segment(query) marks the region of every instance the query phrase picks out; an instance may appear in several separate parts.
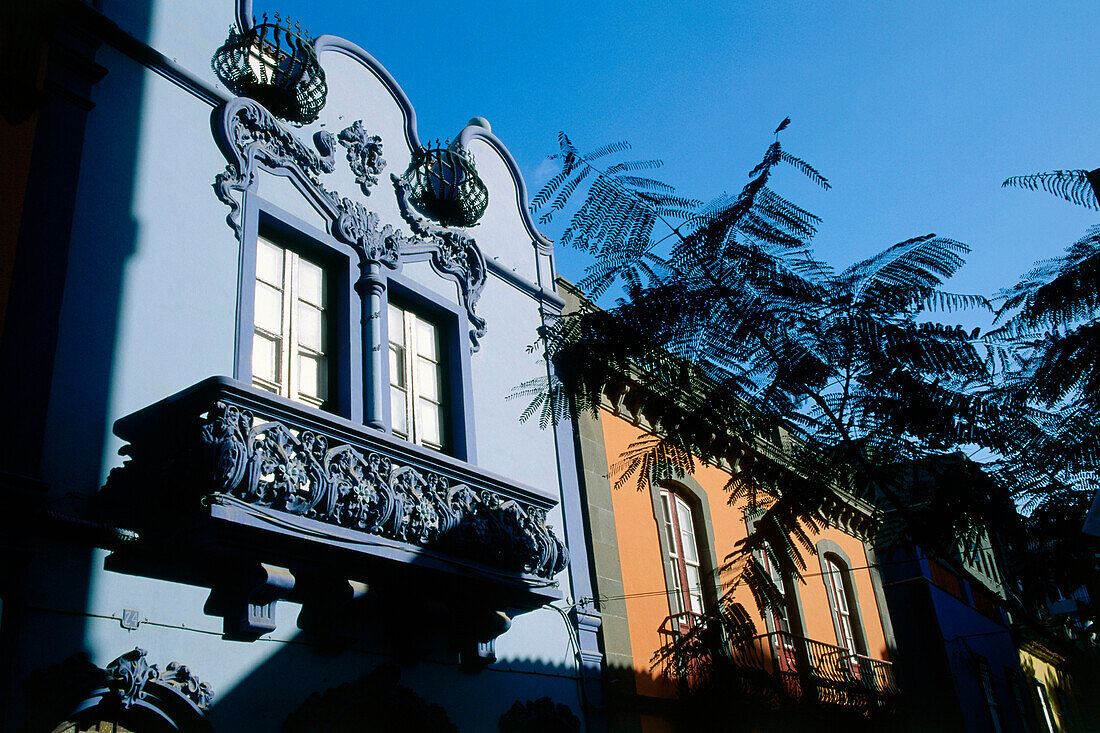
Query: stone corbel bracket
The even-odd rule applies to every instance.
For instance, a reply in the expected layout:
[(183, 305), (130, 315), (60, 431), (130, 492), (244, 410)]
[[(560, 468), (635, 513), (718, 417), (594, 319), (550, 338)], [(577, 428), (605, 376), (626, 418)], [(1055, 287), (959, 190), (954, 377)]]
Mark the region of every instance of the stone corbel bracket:
[(212, 590), (205, 609), (208, 614), (222, 617), (224, 621), (223, 634), (227, 639), (252, 640), (277, 629), (276, 611), (278, 600), (286, 597), (295, 587), (295, 577), (288, 569), (264, 563), (259, 563), (230, 574)]

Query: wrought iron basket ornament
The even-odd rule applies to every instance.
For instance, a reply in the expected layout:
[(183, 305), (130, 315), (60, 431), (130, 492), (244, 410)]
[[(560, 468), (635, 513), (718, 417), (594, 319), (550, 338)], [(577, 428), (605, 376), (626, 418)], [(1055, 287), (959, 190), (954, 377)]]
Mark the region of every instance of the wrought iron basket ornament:
[(463, 148), (437, 146), (433, 148), (422, 148), (414, 152), (410, 165), (403, 178), (410, 188), (409, 199), (418, 210), (443, 225), (466, 227), (474, 225), (484, 213), (488, 203), (488, 190), (477, 174), (473, 161)]
[(272, 23), (264, 13), (263, 21), (240, 33), (232, 28), (226, 41), (214, 54), (211, 63), (214, 72), (230, 91), (238, 96), (250, 98), (260, 103), (275, 115), (296, 125), (302, 125), (315, 121), (324, 105), (327, 93), (325, 74), (319, 63), (312, 41), (297, 23), (292, 28), (288, 19), (281, 19), (277, 13)]

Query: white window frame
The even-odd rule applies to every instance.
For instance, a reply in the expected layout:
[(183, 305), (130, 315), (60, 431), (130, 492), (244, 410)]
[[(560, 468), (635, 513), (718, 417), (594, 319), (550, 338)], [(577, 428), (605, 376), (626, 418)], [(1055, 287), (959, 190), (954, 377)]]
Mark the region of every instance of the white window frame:
[[(387, 308), (388, 393), (390, 400), (390, 429), (394, 436), (431, 449), (443, 451), (449, 444), (449, 401), (446, 336), (443, 324), (414, 308), (390, 301)], [(421, 339), (424, 329), (430, 329), (434, 346), (431, 352), (422, 350)], [(431, 430), (427, 410), (435, 410), (435, 432)], [(405, 417), (403, 430), (398, 428), (397, 406)]]
[[(691, 505), (676, 493), (665, 488), (659, 490), (662, 514), (661, 529), (665, 534), (668, 550), (665, 559), (668, 565), (672, 586), (668, 590), (671, 616), (689, 612), (702, 615), (705, 611), (705, 598), (703, 592), (702, 554), (695, 528), (695, 521)], [(694, 553), (687, 552), (689, 547)]]
[(839, 646), (845, 649), (852, 655), (859, 654), (858, 642), (855, 631), (855, 620), (852, 613), (853, 599), (850, 598), (845, 577), (848, 569), (840, 559), (828, 554), (825, 559), (827, 574), (825, 579), (827, 588), (833, 602), (829, 605), (834, 616), (835, 628), (838, 634), (837, 642)]
[(1049, 733), (1057, 733), (1058, 729), (1055, 716), (1048, 692), (1045, 685), (1037, 679), (1033, 679), (1032, 682), (1035, 693), (1039, 703), (1039, 707), (1045, 723), (1046, 729)]
[[(333, 398), (331, 338), (333, 322), (332, 274), (321, 259), (308, 256), (269, 237), (257, 236), (253, 303), (251, 372), (253, 385), (318, 409), (329, 409)], [(273, 342), (276, 353), (272, 378), (257, 373), (258, 360), (262, 355), (256, 347), (259, 340)], [(276, 292), (279, 299), (278, 323), (260, 323), (263, 319), (260, 292), (265, 289)], [(301, 361), (308, 358), (320, 363), (317, 372), (317, 395), (303, 391)], [(280, 263), (277, 267), (278, 281), (263, 271), (262, 262), (265, 247), (280, 252)], [(320, 296), (309, 301), (303, 275), (309, 267), (320, 273)], [(315, 346), (303, 341), (310, 329), (306, 329), (307, 311), (319, 313)]]

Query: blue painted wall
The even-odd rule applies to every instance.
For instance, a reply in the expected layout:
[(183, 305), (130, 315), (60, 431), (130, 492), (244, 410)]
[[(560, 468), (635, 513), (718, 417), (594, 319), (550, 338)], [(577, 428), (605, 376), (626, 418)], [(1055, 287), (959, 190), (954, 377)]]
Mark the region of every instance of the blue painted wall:
[[(208, 61), (236, 17), (248, 9), (229, 2), (151, 2), (104, 0), (101, 18), (148, 47), (108, 39), (95, 57), (109, 72), (94, 88), (83, 153), (73, 164), (77, 193), (51, 380), (40, 473), (59, 512), (76, 516), (122, 462), (114, 421), (214, 374), (248, 379), (239, 341), (251, 328), (239, 294), (253, 287), (252, 258), (258, 201), (323, 234), (332, 224), (289, 178), (261, 171), (244, 209), (245, 233), (239, 238), (225, 220), (230, 209), (214, 195), (213, 180), (227, 165), (212, 132), (217, 107), (230, 95), (216, 83)], [(156, 664), (179, 660), (212, 685), (217, 696), (211, 719), (220, 730), (273, 730), (310, 695), (355, 679), (390, 658), (383, 650), (390, 630), (373, 629), (340, 654), (310, 646), (293, 624), (300, 607), (281, 601), (278, 630), (252, 643), (222, 640), (221, 619), (203, 613), (208, 589), (143, 574), (128, 574), (108, 569), (108, 552), (61, 534), (42, 538), (31, 562), (17, 667), (28, 674), (81, 652), (99, 667), (138, 645)], [(518, 420), (526, 402), (507, 398), (514, 386), (546, 374), (546, 365), (528, 350), (545, 315), (561, 305), (553, 289), (552, 247), (536, 233), (525, 211), (525, 190), (506, 148), (484, 127), (474, 126), (463, 133), (491, 196), (485, 218), (470, 230), (491, 268), (477, 311), (488, 323), (478, 351), (463, 355), (469, 370), (456, 388), (469, 406), (468, 437), (477, 466), (555, 500), (548, 522), (569, 542), (573, 565), (557, 578), (564, 600), (589, 595), (587, 551), (575, 517), (579, 517), (572, 441)], [(498, 718), (514, 701), (550, 695), (585, 718), (578, 683), (580, 656), (567, 621), (556, 609), (542, 609), (518, 616), (497, 643), (498, 662), (481, 673), (460, 670), (455, 652), (434, 637), (432, 629), (399, 631), (423, 640), (416, 660), (402, 659), (403, 683), (444, 707), (462, 730), (494, 730)], [(340, 147), (336, 151), (336, 171), (323, 177), (324, 186), (378, 213), (383, 223), (407, 232), (389, 176), (404, 171), (419, 140), (412, 106), (385, 71), (345, 41), (320, 41), (331, 95), (319, 121), (294, 132), (306, 147), (319, 129), (335, 133), (357, 120), (382, 139), (387, 167), (368, 198), (359, 191)], [(410, 262), (394, 275), (394, 285), (465, 318), (458, 289), (424, 262)], [(429, 131), (432, 137), (454, 137), (471, 110), (456, 110), (454, 129)], [(135, 609), (141, 622), (136, 631), (121, 628), (122, 609)], [(358, 299), (349, 293), (350, 323), (358, 327)], [(330, 238), (318, 237), (318, 247), (333, 246)]]
[[(882, 572), (886, 597), (897, 641), (897, 668), (904, 697), (902, 730), (966, 731), (976, 733), (994, 730), (986, 695), (979, 681), (978, 658), (985, 659), (989, 666), (1000, 711), (999, 722), (1003, 732), (1023, 731), (1009, 676), (1019, 674), (1018, 656), (1005, 619), (994, 619), (978, 611), (964, 587), (965, 601), (934, 582), (929, 558), (916, 546), (877, 554)], [(978, 584), (977, 580), (969, 578), (968, 583)]]

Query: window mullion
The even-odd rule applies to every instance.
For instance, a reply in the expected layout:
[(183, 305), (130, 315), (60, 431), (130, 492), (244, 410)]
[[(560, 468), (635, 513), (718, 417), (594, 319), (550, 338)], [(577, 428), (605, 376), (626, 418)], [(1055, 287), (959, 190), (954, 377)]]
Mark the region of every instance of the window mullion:
[(415, 411), (416, 405), (416, 397), (418, 393), (415, 364), (416, 358), (415, 329), (416, 315), (410, 311), (404, 311), (402, 327), (404, 331), (406, 357), (404, 365), (405, 377), (407, 388), (405, 392), (406, 409), (409, 425), (408, 433), (410, 441), (416, 444), (421, 444), (420, 435), (420, 429)]
[(284, 351), (285, 396), (294, 399), (298, 398), (300, 382), (296, 367), (299, 349), (298, 342), (297, 303), (298, 289), (298, 255), (287, 249), (284, 261), (284, 283), (283, 300), (284, 322), (284, 340), (286, 344)]

